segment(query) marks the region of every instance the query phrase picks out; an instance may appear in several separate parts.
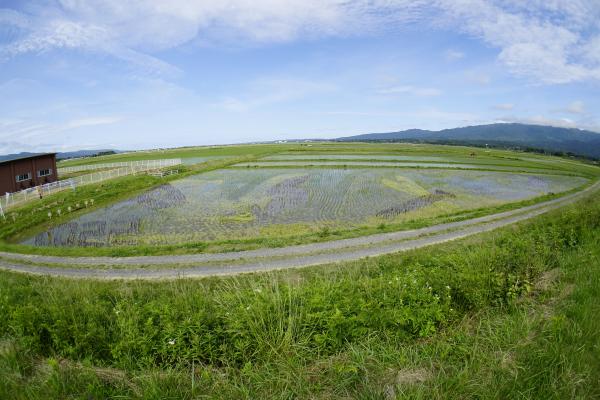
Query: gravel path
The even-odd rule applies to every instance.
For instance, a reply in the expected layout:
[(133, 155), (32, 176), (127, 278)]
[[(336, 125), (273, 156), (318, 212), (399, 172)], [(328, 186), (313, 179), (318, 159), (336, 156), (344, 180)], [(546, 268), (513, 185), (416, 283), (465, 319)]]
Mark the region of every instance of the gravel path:
[[(600, 180), (582, 191), (553, 200), (518, 209), (463, 221), (444, 224), (413, 230), (372, 235), (348, 239), (279, 248), (272, 248), (226, 253), (129, 257), (64, 257), (33, 255), (0, 252), (0, 269), (34, 274), (78, 278), (111, 279), (161, 279), (223, 275), (301, 267), (347, 261), (418, 248), (453, 240), (488, 231), (534, 217), (548, 211), (573, 202), (600, 187)], [(78, 267), (54, 267), (35, 265), (36, 263), (70, 265)], [(193, 264), (210, 263), (206, 265), (176, 268), (176, 264)], [(130, 266), (133, 268), (107, 269), (99, 266)], [(159, 269), (136, 268), (136, 266), (166, 266)], [(222, 261), (231, 261), (229, 265), (223, 265)], [(218, 266), (209, 264), (218, 261)]]

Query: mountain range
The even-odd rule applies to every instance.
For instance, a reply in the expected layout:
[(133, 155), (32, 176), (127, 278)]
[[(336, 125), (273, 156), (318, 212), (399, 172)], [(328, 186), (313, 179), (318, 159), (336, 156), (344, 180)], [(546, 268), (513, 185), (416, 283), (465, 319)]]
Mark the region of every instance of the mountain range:
[[(82, 150), (66, 152), (60, 152), (56, 153), (56, 159), (59, 160), (73, 158), (84, 157), (88, 157), (121, 152), (118, 150), (110, 150)], [(16, 153), (4, 155), (0, 155), (0, 162), (5, 161), (21, 158), (33, 156), (45, 153), (20, 152), (22, 153)]]
[[(508, 148), (517, 148), (522, 150), (539, 151), (561, 154), (571, 154), (600, 160), (600, 133), (578, 129), (514, 123), (497, 123), (493, 124), (472, 126), (447, 129), (437, 131), (414, 129), (392, 132), (363, 134), (333, 139), (342, 142), (358, 141), (367, 142), (406, 142), (485, 146)], [(115, 152), (120, 154), (121, 150), (81, 150), (69, 152), (57, 152), (57, 159), (62, 159), (93, 156)], [(36, 153), (23, 152), (18, 154), (0, 155), (0, 162), (25, 156), (35, 155)], [(291, 141), (306, 141), (305, 138)], [(315, 140), (331, 140), (329, 139), (311, 139)]]
[(337, 141), (366, 141), (389, 142), (414, 142), (448, 144), (458, 144), (482, 146), (487, 145), (494, 147), (503, 147), (541, 150), (554, 153), (569, 153), (590, 158), (600, 159), (600, 133), (577, 129), (513, 123), (497, 123), (493, 124), (462, 127), (435, 131), (415, 129), (393, 132), (364, 134), (338, 138)]

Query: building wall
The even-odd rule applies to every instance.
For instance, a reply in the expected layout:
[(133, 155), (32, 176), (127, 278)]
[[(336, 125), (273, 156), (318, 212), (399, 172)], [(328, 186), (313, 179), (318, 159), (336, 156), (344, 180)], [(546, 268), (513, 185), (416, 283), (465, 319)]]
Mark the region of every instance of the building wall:
[[(16, 160), (4, 163), (0, 165), (0, 195), (9, 192), (14, 192), (42, 184), (57, 181), (56, 163), (54, 155), (45, 155), (43, 156), (33, 157), (25, 159)], [(16, 176), (21, 174), (31, 173), (31, 179), (26, 181), (16, 182)], [(51, 169), (51, 175), (43, 177), (38, 177), (38, 170)]]
[[(57, 174), (56, 167), (55, 156), (47, 156), (34, 159), (35, 172), (33, 177), (35, 180), (35, 185), (40, 185), (46, 183), (53, 182), (57, 180)], [(43, 177), (38, 177), (37, 171), (44, 169), (51, 169), (51, 175)]]
[(15, 178), (12, 174), (11, 163), (0, 164), (0, 194), (4, 194), (6, 192), (14, 192), (14, 182)]

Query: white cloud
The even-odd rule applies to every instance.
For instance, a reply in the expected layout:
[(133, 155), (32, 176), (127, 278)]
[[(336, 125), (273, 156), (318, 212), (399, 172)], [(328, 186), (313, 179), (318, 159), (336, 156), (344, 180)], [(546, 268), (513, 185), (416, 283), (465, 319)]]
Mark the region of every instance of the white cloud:
[[(48, 139), (48, 135), (55, 135), (78, 129), (79, 128), (114, 124), (122, 120), (122, 117), (112, 116), (98, 116), (69, 120), (59, 123), (52, 124), (39, 122), (34, 120), (16, 119), (6, 119), (0, 120), (0, 132), (2, 132), (0, 145), (0, 149), (8, 147), (7, 143), (20, 143), (19, 148), (27, 149), (35, 145), (32, 143), (41, 143)], [(14, 152), (15, 150), (6, 149), (5, 152)], [(56, 141), (61, 143), (61, 140)]]
[(12, 27), (14, 33), (14, 30), (25, 30), (29, 28), (30, 23), (26, 17), (22, 14), (16, 11), (8, 9), (0, 9), (0, 27)]
[(297, 0), (282, 2), (267, 0), (248, 1), (244, 0), (226, 0), (217, 2), (178, 0), (171, 0), (167, 2), (161, 0), (124, 2), (120, 0), (58, 0), (58, 7), (42, 6), (24, 7), (29, 13), (0, 8), (0, 23), (21, 31), (9, 44), (0, 47), (0, 62), (25, 53), (40, 53), (57, 49), (69, 49), (110, 55), (151, 73), (173, 75), (180, 73), (178, 68), (152, 56), (153, 52), (173, 48), (196, 39), (216, 42), (223, 41), (238, 42), (242, 40), (261, 42), (278, 42), (291, 40), (297, 37), (352, 34), (357, 30), (364, 32), (375, 17), (369, 17), (367, 2), (346, 3), (337, 1)]
[[(370, 132), (389, 132), (407, 129), (422, 129), (437, 130), (462, 126), (479, 125), (493, 122), (489, 119), (477, 114), (448, 110), (432, 107), (421, 108), (414, 110), (399, 110), (398, 108), (382, 109), (378, 107), (374, 109), (360, 107), (356, 109), (337, 109), (314, 112), (319, 116), (319, 120), (329, 121), (330, 116), (335, 128), (325, 129), (320, 129), (319, 132), (337, 132), (337, 137)], [(348, 124), (340, 123), (340, 116), (342, 121), (348, 121)], [(357, 119), (361, 121), (360, 125), (356, 124)]]
[(503, 103), (501, 104), (497, 104), (493, 106), (494, 109), (499, 110), (505, 110), (503, 111), (511, 110), (514, 108), (514, 104), (510, 103)]
[(471, 70), (465, 72), (466, 79), (470, 82), (472, 82), (481, 85), (487, 85), (491, 82), (491, 78), (489, 74), (485, 72), (478, 70)]
[(455, 26), (464, 31), (481, 39), (500, 50), (498, 58), (511, 72), (544, 83), (562, 83), (592, 79), (600, 79), (600, 60), (594, 60), (589, 56), (590, 46), (595, 48), (593, 34), (597, 34), (598, 28), (597, 20), (600, 13), (600, 3), (594, 0), (546, 1), (537, 1), (520, 2), (508, 0), (492, 2), (481, 0), (440, 0), (441, 7), (444, 11), (443, 22), (446, 26)]
[(107, 116), (103, 117), (94, 117), (77, 119), (69, 121), (58, 129), (63, 130), (73, 129), (83, 127), (102, 125), (108, 125), (116, 123), (123, 119), (120, 117), (116, 117)]
[(333, 84), (328, 83), (286, 78), (263, 78), (250, 83), (247, 88), (243, 88), (244, 94), (238, 94), (226, 97), (220, 101), (213, 105), (230, 111), (239, 112), (245, 112), (269, 105), (288, 102), (298, 100), (310, 95), (319, 94), (334, 91), (337, 89)]
[(431, 108), (409, 113), (409, 114), (423, 121), (429, 120), (438, 121), (446, 121), (453, 124), (457, 123), (464, 124), (472, 124), (481, 123), (482, 121), (481, 117), (475, 114), (471, 113), (447, 111), (440, 110), (435, 108)]
[(465, 54), (462, 52), (457, 50), (451, 49), (447, 49), (444, 53), (444, 58), (448, 61), (456, 61), (460, 59), (464, 58)]
[(97, 50), (104, 45), (108, 48), (125, 48), (148, 52), (173, 48), (197, 38), (215, 41), (228, 40), (232, 41), (249, 40), (257, 42), (280, 42), (292, 40), (297, 38), (362, 34), (391, 19), (386, 11), (393, 12), (393, 21), (406, 21), (414, 19), (424, 1), (398, 0), (393, 2), (362, 0), (350, 2), (335, 0), (257, 0), (253, 1), (241, 0), (206, 1), (172, 0), (168, 1), (156, 0), (126, 2), (119, 0), (59, 0), (60, 7), (35, 7), (32, 14), (19, 13), (12, 10), (0, 9), (0, 20), (29, 30), (30, 34), (10, 46), (9, 53), (13, 55), (31, 51), (40, 51), (63, 47), (72, 48), (83, 48)]
[[(99, 149), (116, 148), (114, 144), (106, 141), (108, 135), (91, 134), (85, 131), (78, 131), (79, 128), (113, 124), (122, 120), (117, 117), (90, 117), (51, 124), (30, 120), (0, 120), (0, 132), (2, 132), (2, 140), (0, 140), (0, 154), (17, 153), (23, 151), (37, 152), (46, 151), (65, 151), (87, 149)], [(48, 142), (49, 136), (53, 140)]]
[[(344, 111), (344, 110), (320, 112), (320, 114), (329, 115), (346, 115), (350, 116), (381, 117), (394, 117), (404, 119), (416, 119), (421, 121), (425, 124), (432, 122), (448, 127), (456, 126), (457, 123), (464, 124), (473, 124), (489, 122), (483, 119), (478, 115), (470, 113), (447, 111), (434, 108), (426, 108), (413, 111)], [(419, 128), (426, 128), (422, 124)]]
[(548, 118), (542, 115), (537, 116), (533, 116), (528, 119), (533, 123), (544, 125), (548, 125), (562, 127), (573, 128), (577, 127), (576, 122), (571, 119), (567, 118), (562, 118), (558, 119)]
[(291, 0), (283, 2), (268, 0), (247, 1), (243, 0), (226, 0), (215, 2), (205, 1), (171, 0), (167, 2), (161, 0), (125, 2), (118, 0), (102, 0), (88, 1), (62, 0), (61, 4), (66, 16), (93, 23), (101, 23), (114, 29), (127, 46), (159, 50), (173, 47), (189, 41), (199, 35), (203, 37), (210, 36), (213, 31), (224, 35), (223, 28), (227, 28), (232, 36), (245, 37), (260, 41), (283, 41), (311, 34), (319, 35), (340, 33), (349, 31), (348, 23), (353, 23), (355, 28), (361, 24), (363, 13), (363, 2), (345, 3), (337, 1), (299, 0)]
[(578, 100), (570, 103), (564, 107), (551, 109), (550, 111), (555, 114), (572, 114), (580, 119), (587, 119), (592, 118), (591, 114), (587, 114), (585, 104), (582, 100)]
[(535, 115), (526, 117), (506, 116), (498, 119), (494, 122), (503, 122), (518, 123), (553, 126), (556, 127), (585, 129), (596, 132), (600, 132), (600, 125), (594, 121), (586, 122), (579, 121), (568, 118), (554, 118), (543, 115)]
[(584, 102), (580, 101), (574, 101), (566, 107), (565, 111), (569, 113), (576, 114), (581, 114), (585, 113), (585, 106)]
[[(0, 48), (0, 61), (8, 59), (24, 53), (42, 53), (57, 49), (77, 50), (102, 54), (107, 54), (142, 68), (151, 73), (170, 74), (174, 75), (180, 72), (177, 68), (167, 63), (149, 55), (135, 50), (124, 45), (122, 37), (117, 30), (113, 30), (110, 26), (67, 19), (62, 17), (48, 20), (35, 18), (29, 18), (28, 34)], [(0, 21), (3, 15), (6, 17), (5, 10), (0, 10)], [(14, 22), (11, 18), (10, 22)]]
[(434, 88), (423, 87), (407, 86), (395, 86), (393, 87), (381, 89), (376, 92), (379, 94), (389, 95), (400, 94), (407, 94), (422, 97), (427, 97), (438, 96), (442, 94), (441, 90)]
[[(430, 28), (459, 31), (481, 40), (498, 50), (498, 60), (513, 73), (541, 83), (551, 84), (600, 79), (600, 35), (599, 31), (600, 3), (596, 0), (527, 0), (361, 0), (351, 1), (329, 0), (226, 0), (218, 1), (168, 0), (127, 1), (115, 0), (58, 0), (50, 6), (23, 7), (23, 12), (0, 8), (0, 24), (19, 33), (8, 36), (15, 39), (0, 49), (0, 58), (6, 59), (20, 54), (42, 52), (60, 48), (108, 54), (154, 73), (177, 74), (177, 68), (151, 56), (158, 51), (169, 49), (194, 41), (238, 44), (247, 41), (257, 43), (282, 42), (298, 39), (334, 36), (362, 35), (400, 29), (414, 22)], [(462, 52), (450, 48), (445, 55), (450, 61), (462, 58)]]

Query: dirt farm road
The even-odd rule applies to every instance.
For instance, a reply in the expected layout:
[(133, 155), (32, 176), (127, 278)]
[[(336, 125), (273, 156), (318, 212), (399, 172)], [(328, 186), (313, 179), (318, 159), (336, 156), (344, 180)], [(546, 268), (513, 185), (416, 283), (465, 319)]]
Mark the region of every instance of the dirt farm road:
[(47, 256), (0, 252), (0, 269), (17, 272), (58, 277), (93, 279), (170, 279), (215, 276), (303, 267), (349, 261), (419, 248), (462, 238), (495, 229), (529, 219), (549, 211), (571, 203), (600, 188), (600, 180), (582, 191), (530, 206), (477, 218), (427, 227), (413, 230), (378, 234), (347, 239), (278, 248), (269, 248), (236, 252), (154, 256), (124, 257), (69, 257)]

